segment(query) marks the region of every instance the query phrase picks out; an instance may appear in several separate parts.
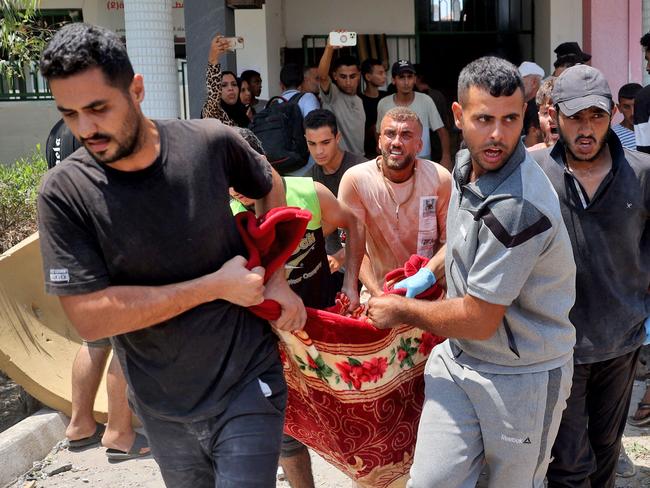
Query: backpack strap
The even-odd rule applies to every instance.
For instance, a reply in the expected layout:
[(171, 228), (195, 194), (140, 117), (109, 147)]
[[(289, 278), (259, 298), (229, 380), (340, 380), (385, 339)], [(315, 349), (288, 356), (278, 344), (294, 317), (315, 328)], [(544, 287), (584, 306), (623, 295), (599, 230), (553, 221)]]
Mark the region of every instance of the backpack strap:
[(289, 99), (288, 103), (295, 104), (297, 104), (305, 93), (306, 92), (299, 92), (295, 94)]
[(289, 100), (281, 96), (274, 96), (266, 103), (265, 108), (265, 109), (271, 106), (272, 103), (278, 100), (282, 100), (286, 104)]

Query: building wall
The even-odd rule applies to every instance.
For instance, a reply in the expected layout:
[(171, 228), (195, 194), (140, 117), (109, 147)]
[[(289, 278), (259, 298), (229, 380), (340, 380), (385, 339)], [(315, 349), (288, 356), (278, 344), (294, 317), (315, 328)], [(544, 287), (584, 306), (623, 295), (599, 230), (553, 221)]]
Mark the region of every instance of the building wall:
[(241, 9), (235, 10), (235, 30), (238, 36), (244, 37), (244, 48), (236, 51), (238, 73), (248, 69), (253, 69), (260, 72), (263, 82), (261, 98), (266, 100), (281, 93), (279, 82), (279, 75), (282, 62), (281, 57), (281, 49), (286, 46), (286, 39), (284, 33), (284, 23), (283, 0), (267, 0), (262, 9)]
[(268, 76), (266, 84), (269, 96), (279, 95), (281, 93), (280, 88), (280, 72), (282, 63), (281, 56), (281, 48), (286, 46), (286, 37), (284, 33), (286, 16), (285, 0), (266, 0), (266, 23), (267, 39), (266, 46), (267, 72)]
[(394, 34), (413, 34), (415, 30), (415, 13), (413, 0), (331, 0), (324, 1), (309, 0), (283, 0), (284, 8), (284, 22), (287, 47), (302, 47), (302, 36), (312, 34), (326, 34), (333, 30), (342, 29), (354, 31), (365, 34), (377, 33)]
[[(643, 20), (641, 28), (641, 35), (645, 34), (646, 32), (650, 32), (650, 0), (643, 0), (643, 8), (642, 6), (643, 14)], [(640, 83), (644, 86), (650, 84), (650, 75), (646, 70), (646, 68), (644, 56), (643, 49), (641, 49), (641, 70), (643, 73), (643, 81)], [(640, 43), (638, 47), (641, 47)]]
[(235, 32), (244, 38), (244, 48), (236, 51), (236, 60), (237, 67), (240, 73), (245, 70), (252, 69), (259, 72), (263, 81), (261, 99), (268, 99), (269, 95), (269, 82), (267, 51), (267, 40), (266, 18), (268, 5), (264, 5), (263, 9), (240, 9), (235, 11)]
[[(615, 101), (620, 87), (629, 82), (643, 83), (643, 53), (639, 41), (642, 34), (642, 0), (619, 0), (616, 9), (611, 9), (611, 2), (606, 0), (584, 0), (584, 50), (592, 54), (591, 65), (602, 71), (609, 83)], [(619, 114), (613, 121), (618, 122), (621, 118)]]
[(48, 135), (52, 127), (60, 117), (53, 101), (34, 101), (30, 102), (0, 102), (0, 164), (9, 164), (20, 158), (29, 154), (36, 149), (37, 144), (40, 144), (43, 154)]
[(582, 0), (537, 0), (535, 4), (535, 62), (543, 68), (548, 75), (553, 72), (553, 63), (556, 58), (554, 50), (558, 44), (568, 41), (576, 41), (582, 44), (582, 15), (583, 11)]

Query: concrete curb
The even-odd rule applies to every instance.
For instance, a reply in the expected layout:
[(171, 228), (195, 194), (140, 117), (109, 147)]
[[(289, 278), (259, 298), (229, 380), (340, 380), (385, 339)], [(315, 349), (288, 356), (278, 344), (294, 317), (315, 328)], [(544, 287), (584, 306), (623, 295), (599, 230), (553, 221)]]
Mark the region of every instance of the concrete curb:
[(10, 428), (0, 434), (0, 487), (6, 486), (31, 468), (34, 462), (43, 459), (59, 441), (65, 438), (65, 430), (68, 423), (68, 418), (59, 412), (44, 408)]

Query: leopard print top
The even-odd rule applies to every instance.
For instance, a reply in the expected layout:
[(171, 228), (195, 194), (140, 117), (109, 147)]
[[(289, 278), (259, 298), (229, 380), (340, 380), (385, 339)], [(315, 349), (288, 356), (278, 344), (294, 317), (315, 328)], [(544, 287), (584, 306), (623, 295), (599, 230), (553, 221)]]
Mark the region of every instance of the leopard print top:
[(216, 118), (226, 125), (235, 126), (234, 122), (230, 118), (221, 106), (222, 72), (220, 63), (213, 65), (208, 63), (206, 74), (206, 99), (203, 106), (201, 114), (201, 118)]

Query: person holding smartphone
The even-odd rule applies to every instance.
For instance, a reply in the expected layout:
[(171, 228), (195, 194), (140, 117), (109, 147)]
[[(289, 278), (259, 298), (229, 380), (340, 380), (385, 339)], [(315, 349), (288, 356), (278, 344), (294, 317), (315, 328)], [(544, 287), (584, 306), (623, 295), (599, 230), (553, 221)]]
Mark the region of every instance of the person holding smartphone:
[(240, 101), (240, 82), (232, 71), (222, 71), (219, 59), (225, 52), (232, 49), (230, 38), (224, 37), (217, 33), (211, 41), (206, 72), (206, 99), (201, 114), (201, 118), (215, 118), (229, 126), (248, 127), (253, 113)]

